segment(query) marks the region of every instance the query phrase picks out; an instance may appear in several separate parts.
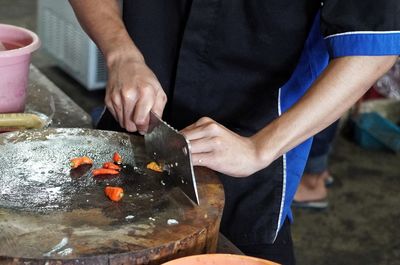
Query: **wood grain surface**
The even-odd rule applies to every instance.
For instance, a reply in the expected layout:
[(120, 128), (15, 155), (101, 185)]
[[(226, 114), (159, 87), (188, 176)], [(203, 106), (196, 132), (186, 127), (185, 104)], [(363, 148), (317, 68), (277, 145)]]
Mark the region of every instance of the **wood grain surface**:
[[(144, 151), (143, 137), (114, 132), (85, 129), (52, 129), (38, 131), (30, 131), (0, 135), (0, 181), (0, 264), (158, 264), (179, 257), (195, 254), (216, 252), (218, 233), (224, 202), (223, 188), (216, 174), (205, 168), (195, 168), (200, 201), (200, 205), (196, 206), (177, 188), (168, 182), (168, 175), (153, 172), (145, 168), (148, 159)], [(80, 172), (72, 171), (68, 168), (69, 158), (81, 155), (92, 155), (96, 161), (94, 167), (98, 167), (110, 158), (114, 151), (119, 151), (125, 159), (124, 168), (117, 178), (94, 179), (89, 168), (84, 169)], [(122, 201), (118, 203), (111, 202), (103, 195), (103, 190), (106, 185), (118, 185), (124, 187), (125, 195)]]

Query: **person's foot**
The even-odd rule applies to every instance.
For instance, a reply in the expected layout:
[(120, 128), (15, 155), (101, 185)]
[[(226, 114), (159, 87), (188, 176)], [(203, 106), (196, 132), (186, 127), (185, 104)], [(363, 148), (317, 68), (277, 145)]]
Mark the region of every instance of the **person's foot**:
[(304, 174), (301, 180), (300, 184), (294, 197), (294, 206), (305, 208), (315, 208), (322, 209), (328, 207), (327, 196), (327, 189), (325, 184), (326, 180), (330, 175), (327, 170), (319, 174)]
[(327, 209), (329, 204), (327, 200), (325, 198), (325, 200), (307, 201), (295, 201), (295, 199), (292, 203), (292, 206), (295, 208), (299, 208), (317, 210), (323, 210)]
[(324, 172), (326, 172), (324, 177), (325, 181), (325, 186), (329, 188), (332, 186), (333, 186), (335, 180), (332, 175), (329, 175), (331, 174), (327, 171)]

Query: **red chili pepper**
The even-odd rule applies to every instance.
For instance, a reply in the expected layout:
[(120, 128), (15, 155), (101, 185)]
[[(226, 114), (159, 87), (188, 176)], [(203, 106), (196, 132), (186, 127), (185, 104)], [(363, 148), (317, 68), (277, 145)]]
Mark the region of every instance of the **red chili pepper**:
[(122, 164), (122, 158), (118, 152), (115, 152), (113, 156), (113, 161), (117, 164)]
[(122, 188), (118, 187), (107, 186), (104, 191), (107, 197), (111, 200), (117, 202), (121, 200), (124, 194), (124, 192)]
[(103, 168), (108, 169), (113, 169), (119, 171), (121, 170), (121, 167), (118, 165), (114, 164), (114, 162), (106, 162), (103, 164)]
[(81, 165), (86, 164), (93, 164), (93, 160), (90, 158), (86, 156), (82, 156), (84, 157), (79, 157), (71, 159), (70, 161), (70, 165), (73, 170)]
[(97, 168), (99, 169), (94, 169), (92, 172), (93, 176), (104, 175), (115, 175), (120, 173), (116, 170), (112, 169), (101, 168)]

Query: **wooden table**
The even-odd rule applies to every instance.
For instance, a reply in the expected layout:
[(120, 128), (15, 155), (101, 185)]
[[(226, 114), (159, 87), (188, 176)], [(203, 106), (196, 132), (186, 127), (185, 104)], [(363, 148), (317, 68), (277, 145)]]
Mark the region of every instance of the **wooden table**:
[(42, 113), (52, 118), (52, 122), (51, 127), (60, 128), (58, 127), (69, 128), (92, 128), (92, 121), (90, 115), (87, 113), (80, 107), (59, 88), (45, 76), (35, 67), (31, 65), (30, 72), (30, 81), (28, 91), (28, 96), (26, 110), (29, 111), (34, 111)]

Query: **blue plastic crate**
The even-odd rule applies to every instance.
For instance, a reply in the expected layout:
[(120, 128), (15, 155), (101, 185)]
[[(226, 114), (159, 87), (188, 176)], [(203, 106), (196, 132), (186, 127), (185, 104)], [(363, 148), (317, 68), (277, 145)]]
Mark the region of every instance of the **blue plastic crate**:
[(377, 150), (378, 149), (390, 149), (396, 152), (400, 152), (400, 127), (395, 124), (382, 116), (375, 112), (369, 113), (364, 113), (359, 116), (355, 121), (355, 125), (354, 134), (356, 140), (359, 145), (365, 148)]

